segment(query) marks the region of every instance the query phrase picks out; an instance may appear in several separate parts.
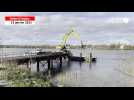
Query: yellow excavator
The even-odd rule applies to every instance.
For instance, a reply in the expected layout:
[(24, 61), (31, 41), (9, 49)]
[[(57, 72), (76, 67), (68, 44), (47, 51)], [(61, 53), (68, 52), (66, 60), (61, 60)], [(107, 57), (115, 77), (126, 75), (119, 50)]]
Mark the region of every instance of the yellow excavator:
[[(67, 33), (63, 36), (63, 42), (61, 43), (62, 44), (57, 47), (60, 48), (61, 52), (62, 51), (70, 53), (68, 54), (72, 56), (71, 58), (71, 59), (78, 60), (84, 60), (82, 61), (88, 60), (84, 58), (86, 57), (82, 57), (82, 49), (85, 48), (85, 47), (82, 40), (81, 41), (80, 36), (76, 31), (75, 33), (74, 29), (73, 29)], [(81, 50), (80, 57), (77, 57), (71, 55), (73, 54), (68, 50), (67, 49), (67, 45), (68, 47), (67, 42), (71, 37), (75, 37), (78, 41), (80, 41), (81, 46)], [(96, 58), (92, 58), (92, 53), (90, 53), (90, 61), (96, 61)]]
[(62, 45), (60, 45), (56, 48), (60, 48), (60, 50), (66, 50), (68, 45), (67, 46), (67, 42), (71, 37), (75, 37), (79, 42), (80, 40), (80, 35), (76, 32), (75, 32), (73, 28), (72, 30), (65, 34), (62, 39), (64, 41), (60, 44)]

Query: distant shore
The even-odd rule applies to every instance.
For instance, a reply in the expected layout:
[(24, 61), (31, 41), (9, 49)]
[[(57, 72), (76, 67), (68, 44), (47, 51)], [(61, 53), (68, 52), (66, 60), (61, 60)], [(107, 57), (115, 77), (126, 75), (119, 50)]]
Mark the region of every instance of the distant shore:
[[(118, 44), (111, 44), (109, 45), (83, 45), (83, 48), (100, 49), (113, 50), (113, 49), (120, 50), (134, 50), (134, 45), (130, 45)], [(57, 46), (61, 46), (59, 45), (0, 45), (0, 48), (41, 48), (52, 49), (56, 49)], [(69, 48), (74, 49), (80, 49), (81, 47), (81, 45), (69, 45), (68, 44)]]

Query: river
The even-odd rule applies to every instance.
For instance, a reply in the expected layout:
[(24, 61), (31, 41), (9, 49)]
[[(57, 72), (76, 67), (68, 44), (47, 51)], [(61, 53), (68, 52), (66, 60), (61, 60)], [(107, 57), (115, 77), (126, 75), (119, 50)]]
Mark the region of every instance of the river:
[[(82, 49), (83, 56), (89, 56), (89, 53), (92, 52), (93, 56), (93, 57), (97, 57), (97, 61), (96, 63), (92, 63), (90, 64), (85, 62), (83, 63), (76, 62), (72, 62), (68, 65), (69, 64), (63, 64), (63, 67), (62, 72), (59, 73), (55, 75), (53, 79), (56, 80), (60, 83), (66, 85), (64, 86), (83, 87), (108, 87), (106, 86), (115, 87), (124, 87), (134, 86), (134, 50), (96, 50), (84, 49), (83, 51)], [(31, 50), (33, 49), (11, 48), (4, 48), (2, 49), (1, 50), (1, 54), (8, 55), (8, 54), (12, 54), (23, 55), (25, 51)], [(77, 49), (73, 49), (71, 50), (73, 54), (79, 56), (81, 51)], [(44, 49), (47, 50), (51, 50), (49, 49)], [(52, 51), (54, 51), (53, 49)]]

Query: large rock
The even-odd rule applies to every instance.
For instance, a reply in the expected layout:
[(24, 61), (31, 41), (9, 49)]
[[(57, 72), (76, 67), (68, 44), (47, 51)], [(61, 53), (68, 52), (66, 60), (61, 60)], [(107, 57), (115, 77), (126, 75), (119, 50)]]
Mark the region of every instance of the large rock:
[(8, 82), (5, 80), (0, 80), (0, 87), (4, 87), (8, 86)]

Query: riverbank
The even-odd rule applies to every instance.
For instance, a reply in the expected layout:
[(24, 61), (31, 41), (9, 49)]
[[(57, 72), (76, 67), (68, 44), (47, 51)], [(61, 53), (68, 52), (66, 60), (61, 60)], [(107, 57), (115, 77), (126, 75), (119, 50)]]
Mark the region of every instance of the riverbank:
[(34, 73), (29, 70), (26, 68), (22, 68), (16, 67), (18, 66), (14, 63), (7, 64), (7, 63), (5, 64), (3, 64), (0, 66), (6, 68), (6, 70), (1, 71), (1, 74), (0, 78), (1, 78), (0, 80), (4, 80), (4, 81), (8, 82), (6, 86), (4, 87), (50, 87), (52, 86), (50, 81), (49, 77), (45, 76), (41, 73)]

